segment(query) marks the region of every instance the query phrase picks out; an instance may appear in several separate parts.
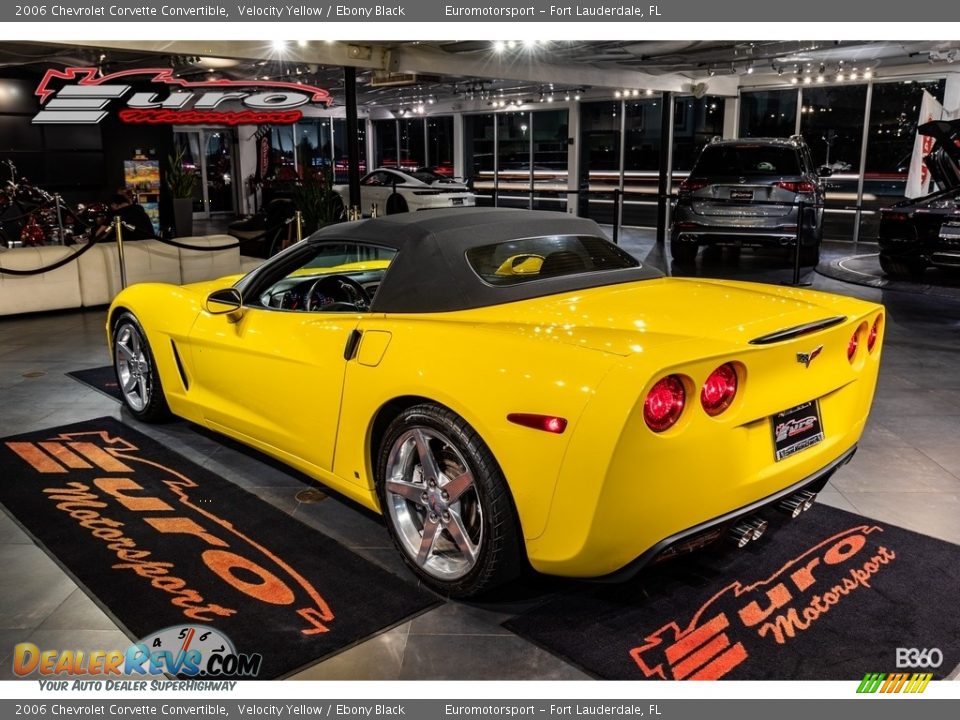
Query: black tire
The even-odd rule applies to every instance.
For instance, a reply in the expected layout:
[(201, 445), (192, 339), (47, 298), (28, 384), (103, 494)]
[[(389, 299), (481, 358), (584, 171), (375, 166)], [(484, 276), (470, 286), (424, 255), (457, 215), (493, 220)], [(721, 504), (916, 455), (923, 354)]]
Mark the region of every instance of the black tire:
[[(515, 579), (524, 567), (518, 519), (506, 481), (493, 455), (473, 428), (452, 411), (428, 402), (404, 409), (387, 427), (377, 459), (376, 487), (381, 508), (392, 539), (407, 564), (423, 583), (442, 595), (459, 598), (476, 596)], [(447, 503), (444, 488), (451, 485), (450, 474), (462, 479), (468, 472), (471, 477), (467, 490)], [(425, 442), (435, 468), (440, 469), (435, 487), (429, 487), (432, 469), (426, 468), (420, 453), (420, 440)], [(465, 532), (471, 543), (476, 540), (473, 554), (466, 553), (452, 531)], [(427, 527), (436, 529), (425, 555)]]
[(926, 269), (925, 263), (918, 258), (895, 258), (880, 252), (879, 259), (880, 265), (883, 271), (888, 277), (899, 279), (908, 279), (916, 281), (921, 279)]
[(671, 237), (670, 246), (671, 256), (674, 262), (682, 264), (691, 264), (695, 262), (698, 253), (699, 247), (698, 243), (685, 242)]
[[(142, 327), (134, 315), (124, 311), (113, 324), (112, 340), (113, 344), (112, 350), (114, 371), (124, 404), (131, 414), (139, 420), (149, 423), (159, 423), (169, 420), (172, 416), (167, 403), (153, 353)], [(146, 384), (136, 383), (137, 388), (127, 391), (131, 377), (144, 377)], [(134, 359), (123, 348), (131, 352), (139, 359), (134, 365)], [(133, 350), (134, 338), (137, 350)], [(134, 398), (140, 398), (142, 402), (137, 402)], [(149, 388), (144, 392), (143, 387)]]
[(389, 215), (408, 212), (408, 206), (406, 200), (398, 193), (395, 192), (388, 197), (386, 205), (386, 214)]

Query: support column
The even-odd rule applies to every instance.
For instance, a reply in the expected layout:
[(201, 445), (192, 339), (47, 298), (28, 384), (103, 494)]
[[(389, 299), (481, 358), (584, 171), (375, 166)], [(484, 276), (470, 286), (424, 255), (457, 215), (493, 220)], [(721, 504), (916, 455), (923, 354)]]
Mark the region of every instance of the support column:
[(344, 76), (346, 107), (346, 118), (348, 165), (348, 175), (350, 207), (359, 207), (361, 201), (360, 190), (358, 121), (356, 87), (356, 68), (347, 65), (344, 69)]
[(657, 206), (657, 242), (663, 244), (666, 238), (667, 229), (669, 224), (669, 210), (670, 206), (668, 196), (671, 190), (673, 135), (673, 92), (666, 91), (661, 94), (662, 107), (661, 112), (661, 143), (659, 161), (659, 176)]

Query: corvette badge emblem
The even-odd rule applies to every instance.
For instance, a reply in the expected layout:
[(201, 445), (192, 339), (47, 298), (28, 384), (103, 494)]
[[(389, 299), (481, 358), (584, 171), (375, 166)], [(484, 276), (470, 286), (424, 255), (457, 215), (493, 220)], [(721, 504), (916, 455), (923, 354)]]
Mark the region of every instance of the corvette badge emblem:
[(824, 347), (821, 345), (808, 352), (798, 352), (796, 355), (797, 362), (802, 364), (808, 369), (813, 360), (820, 355)]

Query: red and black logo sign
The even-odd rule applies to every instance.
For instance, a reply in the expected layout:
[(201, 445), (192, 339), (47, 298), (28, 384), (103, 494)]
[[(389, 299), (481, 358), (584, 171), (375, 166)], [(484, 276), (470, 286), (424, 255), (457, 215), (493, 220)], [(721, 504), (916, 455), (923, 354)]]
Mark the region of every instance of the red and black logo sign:
[[(232, 126), (243, 124), (290, 124), (302, 118), (302, 107), (312, 104), (330, 105), (332, 99), (327, 90), (304, 84), (284, 81), (219, 79), (194, 81), (176, 77), (171, 69), (136, 69), (101, 75), (99, 69), (70, 67), (63, 70), (49, 69), (35, 91), (43, 109), (31, 120), (35, 124), (99, 124), (108, 114), (111, 104), (116, 104), (119, 118), (125, 123), (170, 124), (211, 124)], [(149, 90), (141, 89), (146, 82), (156, 87)]]

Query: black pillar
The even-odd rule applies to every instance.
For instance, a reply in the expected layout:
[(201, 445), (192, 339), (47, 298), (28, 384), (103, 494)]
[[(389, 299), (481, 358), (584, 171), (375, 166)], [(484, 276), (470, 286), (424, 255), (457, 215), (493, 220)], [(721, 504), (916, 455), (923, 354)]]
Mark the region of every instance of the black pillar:
[(661, 95), (661, 141), (659, 157), (659, 174), (657, 208), (657, 219), (656, 238), (658, 243), (665, 243), (667, 229), (666, 225), (669, 202), (668, 194), (670, 168), (672, 155), (671, 151), (672, 129), (671, 124), (672, 92), (664, 91)]
[(358, 124), (356, 86), (356, 67), (345, 66), (344, 71), (344, 76), (346, 107), (346, 118), (348, 161), (348, 177), (350, 204), (351, 207), (359, 207), (361, 202), (360, 189)]

